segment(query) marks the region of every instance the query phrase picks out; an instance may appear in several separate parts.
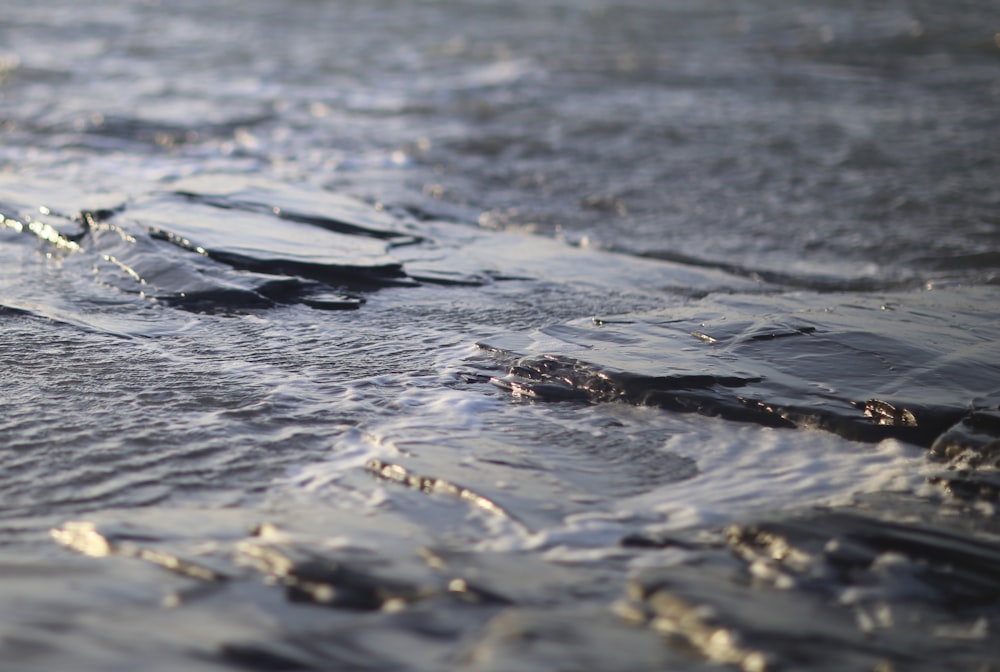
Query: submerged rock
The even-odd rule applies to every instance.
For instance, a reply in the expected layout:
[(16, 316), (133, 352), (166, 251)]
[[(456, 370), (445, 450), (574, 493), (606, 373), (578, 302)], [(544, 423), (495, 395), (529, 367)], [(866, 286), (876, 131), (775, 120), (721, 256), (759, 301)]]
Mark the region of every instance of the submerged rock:
[(401, 602), (413, 601), (421, 596), (421, 590), (416, 586), (386, 577), (381, 577), (309, 550), (286, 545), (271, 545), (251, 542), (240, 545), (237, 550), (239, 560), (274, 578), (285, 586), (289, 600), (296, 602), (308, 602), (338, 608), (365, 611), (377, 610), (394, 601)]
[(163, 567), (178, 574), (203, 581), (214, 582), (227, 580), (231, 576), (226, 571), (201, 560), (194, 560), (158, 547), (165, 540), (161, 536), (144, 532), (127, 525), (99, 525), (86, 521), (71, 521), (58, 528), (51, 530), (51, 536), (57, 542), (82, 554), (97, 558), (115, 555), (143, 560)]
[(485, 231), (467, 224), (419, 219), (404, 209), (387, 210), (345, 196), (302, 186), (281, 185), (239, 176), (206, 175), (165, 183), (160, 191), (127, 195), (92, 195), (49, 183), (27, 184), (19, 180), (0, 179), (0, 230), (24, 246), (32, 237), (41, 241), (40, 251), (57, 259), (67, 277), (87, 279), (165, 304), (198, 311), (243, 310), (297, 302), (319, 309), (353, 309), (363, 304), (365, 294), (384, 288), (421, 286), (476, 287), (515, 281), (572, 283), (604, 292), (610, 288), (637, 287), (650, 280), (677, 293), (702, 294), (720, 287), (755, 290), (760, 284), (717, 271), (641, 260), (570, 246), (556, 240)]
[[(683, 559), (669, 566), (646, 569), (635, 576), (618, 611), (629, 620), (644, 623), (709, 660), (751, 670), (776, 669), (855, 670), (890, 669), (968, 669), (997, 659), (1000, 649), (986, 633), (1000, 614), (1000, 545), (978, 534), (965, 534), (918, 521), (898, 522), (881, 515), (829, 510), (733, 524), (709, 539), (687, 534)], [(676, 545), (671, 537), (658, 544), (654, 536), (647, 539), (649, 546)]]
[(423, 476), (413, 473), (402, 465), (389, 463), (377, 459), (373, 459), (366, 463), (365, 468), (377, 477), (402, 484), (420, 491), (432, 494), (436, 493), (451, 496), (462, 500), (493, 515), (516, 521), (516, 517), (492, 500), (468, 488), (437, 477)]
[(198, 310), (220, 310), (270, 307), (276, 304), (301, 302), (319, 309), (357, 309), (364, 299), (342, 292), (410, 283), (400, 264), (385, 255), (385, 244), (376, 240), (381, 232), (344, 224), (339, 232), (321, 216), (287, 216), (279, 208), (221, 206), (219, 200), (200, 201), (187, 194), (166, 194), (103, 209), (83, 210), (73, 215), (10, 201), (12, 195), (0, 194), (4, 198), (0, 226), (13, 231), (35, 235), (63, 257), (66, 265), (90, 266), (100, 281), (128, 292), (171, 305)]
[(960, 422), (938, 437), (931, 448), (931, 452), (936, 456), (946, 458), (957, 458), (968, 452), (976, 464), (989, 463), (996, 467), (1000, 461), (1000, 408), (995, 409), (979, 409), (968, 414)]
[(402, 265), (387, 255), (386, 243), (379, 239), (376, 232), (360, 226), (333, 227), (330, 222), (335, 221), (319, 215), (290, 217), (277, 207), (246, 207), (239, 201), (228, 202), (195, 198), (191, 193), (167, 195), (133, 205), (128, 211), (128, 216), (145, 228), (150, 236), (236, 269), (279, 276), (285, 275), (319, 281), (329, 285), (363, 289), (394, 285), (407, 280)]
[(931, 459), (944, 464), (944, 469), (930, 477), (931, 482), (944, 488), (947, 493), (963, 501), (994, 503), (1000, 500), (1000, 410), (980, 409), (972, 412), (937, 438), (931, 448)]
[(500, 335), (480, 345), (508, 367), (506, 375), (493, 377), (493, 383), (516, 395), (551, 401), (621, 402), (751, 422), (771, 427), (824, 429), (852, 440), (871, 442), (894, 438), (929, 447), (966, 416), (969, 422), (1000, 402), (1000, 348), (989, 332), (990, 316), (975, 313), (977, 302), (1000, 300), (997, 288), (905, 292), (887, 298), (838, 295), (745, 296), (738, 301), (711, 298), (673, 309), (610, 320), (596, 319), (546, 327), (533, 334)]

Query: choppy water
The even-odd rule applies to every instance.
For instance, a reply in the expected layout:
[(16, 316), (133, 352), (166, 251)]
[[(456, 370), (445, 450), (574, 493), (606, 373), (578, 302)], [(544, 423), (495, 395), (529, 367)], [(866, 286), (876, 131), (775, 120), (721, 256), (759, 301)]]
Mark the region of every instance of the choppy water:
[(676, 669), (991, 669), (1000, 659), (992, 634), (1000, 626), (995, 455), (1000, 429), (1000, 139), (1000, 24), (990, 2), (774, 3), (539, 1), (0, 3), (0, 654), (0, 669), (645, 670)]

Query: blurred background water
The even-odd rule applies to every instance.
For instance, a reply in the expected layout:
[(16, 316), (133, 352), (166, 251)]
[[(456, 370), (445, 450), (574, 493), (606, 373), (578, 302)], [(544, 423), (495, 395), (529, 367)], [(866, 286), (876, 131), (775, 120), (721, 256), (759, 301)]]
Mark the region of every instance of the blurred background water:
[(987, 3), (884, 2), (862, 6), (825, 3), (711, 2), (473, 2), (378, 2), (106, 3), (85, 10), (72, 3), (5, 7), (2, 29), (4, 169), (72, 176), (115, 190), (126, 170), (132, 181), (217, 168), (267, 173), (394, 202), (419, 198), (465, 208), (485, 226), (557, 233), (615, 248), (773, 270), (902, 281), (945, 273), (992, 273), (995, 258), (997, 57), (993, 8)]

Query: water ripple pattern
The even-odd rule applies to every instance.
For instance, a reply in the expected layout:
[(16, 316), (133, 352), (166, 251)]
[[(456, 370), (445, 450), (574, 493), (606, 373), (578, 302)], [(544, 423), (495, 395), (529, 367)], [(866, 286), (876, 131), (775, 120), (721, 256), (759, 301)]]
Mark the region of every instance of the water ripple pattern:
[(440, 0), (0, 2), (0, 578), (0, 668), (16, 670), (337, 670), (419, 672), (739, 670), (971, 670), (998, 666), (1000, 466), (1000, 165), (1000, 27), (993, 2), (705, 3), (697, 0)]

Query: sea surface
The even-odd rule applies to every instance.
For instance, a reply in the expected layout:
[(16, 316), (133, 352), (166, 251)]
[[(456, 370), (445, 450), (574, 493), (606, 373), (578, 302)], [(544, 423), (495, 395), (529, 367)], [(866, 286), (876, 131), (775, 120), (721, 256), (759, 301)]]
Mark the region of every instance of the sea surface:
[(1000, 11), (988, 0), (844, 2), (829, 0), (284, 0), (0, 2), (0, 671), (296, 670), (505, 672), (713, 670), (1000, 670)]

